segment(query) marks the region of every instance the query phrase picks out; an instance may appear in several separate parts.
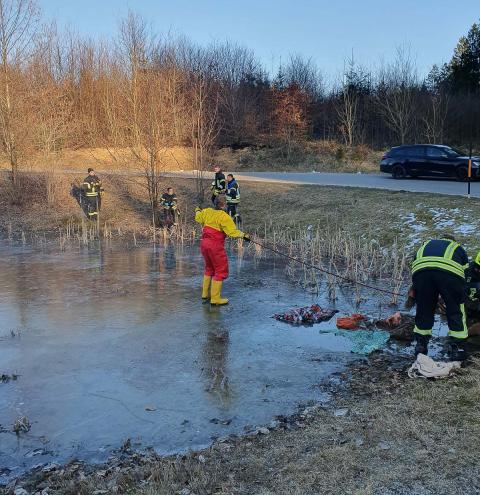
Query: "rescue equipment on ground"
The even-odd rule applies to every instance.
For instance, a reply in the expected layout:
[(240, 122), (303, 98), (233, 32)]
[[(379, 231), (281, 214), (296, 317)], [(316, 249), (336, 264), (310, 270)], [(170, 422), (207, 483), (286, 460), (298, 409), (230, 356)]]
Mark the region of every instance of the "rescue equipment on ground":
[(344, 337), (351, 341), (353, 345), (350, 352), (357, 354), (367, 355), (377, 350), (379, 350), (385, 347), (390, 337), (390, 333), (382, 330), (357, 330), (355, 331), (339, 329), (322, 329), (319, 333), (333, 333), (334, 335)]
[(445, 362), (436, 362), (431, 358), (423, 354), (418, 354), (417, 358), (407, 372), (410, 378), (432, 378), (439, 379), (448, 377), (456, 370), (461, 369), (461, 364), (459, 361)]
[(338, 329), (354, 330), (360, 328), (361, 323), (367, 318), (361, 314), (355, 313), (350, 316), (343, 317), (337, 318), (336, 324)]

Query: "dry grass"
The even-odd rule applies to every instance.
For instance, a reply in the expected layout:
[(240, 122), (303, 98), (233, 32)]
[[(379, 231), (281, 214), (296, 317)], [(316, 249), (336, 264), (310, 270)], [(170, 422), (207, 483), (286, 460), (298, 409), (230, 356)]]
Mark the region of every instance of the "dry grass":
[(279, 148), (246, 148), (236, 151), (226, 148), (220, 150), (217, 155), (217, 160), (227, 169), (238, 171), (252, 170), (257, 171), (310, 171), (314, 170), (318, 172), (377, 172), (379, 163), (382, 153), (372, 151), (368, 147), (360, 145), (350, 149), (345, 148), (342, 144), (332, 141), (317, 140), (303, 143), (292, 153), (288, 156)]
[[(47, 168), (52, 168), (58, 172), (69, 171), (83, 171), (90, 167), (100, 170), (109, 172), (122, 171), (138, 171), (138, 165), (135, 164), (135, 160), (130, 149), (126, 148), (122, 149), (92, 148), (81, 148), (79, 149), (67, 149), (57, 156), (55, 160), (55, 164), (49, 163)], [(192, 170), (192, 149), (185, 147), (170, 147), (162, 155), (162, 166), (165, 171), (172, 170)], [(32, 156), (26, 164), (23, 164), (22, 169), (28, 171), (44, 171), (47, 167), (43, 157), (40, 153), (38, 156)], [(8, 164), (4, 159), (0, 163), (0, 169), (8, 170)]]
[[(441, 195), (380, 190), (361, 188), (348, 188), (324, 186), (242, 183), (242, 197), (241, 212), (246, 231), (255, 231), (264, 236), (265, 231), (270, 237), (276, 229), (286, 232), (304, 231), (310, 224), (316, 230), (335, 232), (339, 230), (368, 242), (378, 243), (382, 246), (410, 245), (421, 242), (425, 238), (447, 232), (455, 234), (458, 241), (475, 250), (480, 248), (477, 235), (466, 232), (458, 232), (455, 224), (470, 223), (474, 226), (480, 217), (480, 199)], [(414, 212), (415, 220), (422, 223), (423, 231), (417, 231), (415, 222), (411, 224), (406, 221), (406, 216)], [(433, 210), (440, 210), (443, 215), (439, 218), (445, 225), (447, 220), (452, 220), (450, 226), (442, 227), (432, 214)]]
[[(61, 243), (71, 239), (82, 239), (94, 237), (139, 239), (152, 239), (151, 213), (147, 192), (140, 177), (127, 177), (113, 174), (101, 176), (106, 193), (102, 200), (102, 206), (99, 225), (87, 221), (72, 193), (72, 187), (78, 187), (83, 180), (85, 174), (56, 174), (55, 179), (55, 201), (48, 205), (46, 192), (44, 175), (39, 173), (30, 173), (22, 176), (21, 195), (14, 194), (6, 175), (0, 176), (0, 189), (5, 192), (0, 197), (0, 229), (8, 238), (25, 239), (30, 242), (57, 240)], [(191, 218), (194, 206), (190, 199), (191, 188), (178, 182), (177, 191), (181, 205), (180, 225), (175, 234), (181, 237), (191, 238), (193, 232)], [(159, 238), (168, 234), (162, 230), (155, 235)]]
[[(378, 171), (378, 164), (382, 153), (372, 151), (368, 147), (360, 145), (350, 150), (337, 142), (319, 140), (306, 142), (300, 145), (294, 153), (286, 157), (280, 148), (246, 148), (236, 151), (229, 148), (224, 148), (218, 151), (215, 160), (226, 169), (238, 171), (254, 170), (259, 171), (303, 171), (374, 172)], [(70, 170), (74, 171), (85, 170), (89, 167), (108, 172), (121, 171), (130, 171), (139, 169), (129, 148), (122, 149), (94, 148), (66, 149), (55, 158), (55, 162), (45, 163), (45, 159), (42, 154), (30, 157), (27, 163), (22, 163), (22, 169), (27, 170), (43, 171), (48, 168), (60, 172)], [(176, 146), (166, 149), (162, 156), (162, 166), (165, 171), (192, 170), (194, 167), (193, 152), (192, 148)], [(8, 163), (4, 158), (0, 160), (0, 169), (8, 170)]]

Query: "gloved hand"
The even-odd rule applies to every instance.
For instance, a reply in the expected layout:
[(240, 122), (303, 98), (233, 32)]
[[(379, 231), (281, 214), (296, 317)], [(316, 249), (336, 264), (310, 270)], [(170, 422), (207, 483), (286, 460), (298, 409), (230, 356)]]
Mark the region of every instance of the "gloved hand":
[(407, 299), (405, 303), (405, 308), (409, 310), (413, 308), (416, 304), (415, 293), (413, 286), (409, 288)]
[(248, 243), (251, 241), (250, 235), (245, 233), (244, 232), (243, 239), (244, 241)]

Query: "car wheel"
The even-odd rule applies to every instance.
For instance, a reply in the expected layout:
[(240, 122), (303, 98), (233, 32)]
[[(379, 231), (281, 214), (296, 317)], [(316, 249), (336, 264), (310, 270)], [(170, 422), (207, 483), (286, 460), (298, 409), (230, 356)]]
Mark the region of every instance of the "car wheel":
[(463, 166), (461, 166), (456, 169), (456, 177), (458, 181), (466, 181), (468, 178), (468, 171), (467, 167)]
[(394, 179), (403, 179), (405, 178), (407, 174), (404, 166), (398, 164), (394, 166), (392, 170), (392, 175)]

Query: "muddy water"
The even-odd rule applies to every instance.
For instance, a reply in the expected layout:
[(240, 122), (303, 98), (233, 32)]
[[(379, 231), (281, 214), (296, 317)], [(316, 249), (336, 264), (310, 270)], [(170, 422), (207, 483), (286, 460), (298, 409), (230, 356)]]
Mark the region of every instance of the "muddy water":
[[(0, 373), (19, 374), (18, 380), (0, 384), (0, 426), (9, 431), (16, 419), (25, 415), (33, 425), (27, 434), (0, 433), (0, 473), (3, 481), (35, 465), (52, 461), (63, 462), (73, 457), (94, 461), (103, 460), (128, 437), (137, 448), (152, 447), (163, 454), (208, 444), (212, 438), (244, 431), (244, 426), (268, 423), (274, 415), (291, 413), (299, 402), (326, 399), (314, 388), (317, 383), (352, 359), (349, 342), (332, 334), (319, 335), (321, 326), (294, 328), (269, 318), (274, 312), (311, 303), (312, 298), (286, 281), (283, 269), (268, 261), (256, 260), (247, 254), (241, 258), (231, 253), (231, 276), (224, 288), (232, 303), (228, 307), (212, 308), (199, 300), (202, 270), (198, 247), (177, 249), (172, 246), (129, 250), (109, 247), (82, 249), (74, 248), (61, 252), (0, 245)], [(342, 311), (352, 309), (348, 301), (342, 301)], [(329, 305), (320, 297), (313, 300)]]

